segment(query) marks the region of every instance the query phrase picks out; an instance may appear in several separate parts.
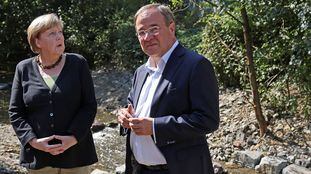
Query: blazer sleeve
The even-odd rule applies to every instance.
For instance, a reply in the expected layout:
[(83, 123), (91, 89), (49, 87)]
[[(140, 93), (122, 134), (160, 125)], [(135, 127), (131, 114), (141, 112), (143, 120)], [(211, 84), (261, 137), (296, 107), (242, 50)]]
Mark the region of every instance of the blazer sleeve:
[(80, 82), (82, 87), (81, 96), (80, 108), (73, 120), (69, 128), (68, 132), (74, 135), (78, 142), (86, 136), (89, 132), (92, 124), (95, 118), (97, 110), (97, 104), (95, 96), (94, 88), (92, 79), (87, 62), (84, 58), (80, 58), (81, 67), (80, 72)]
[(20, 70), (21, 68), (21, 64), (17, 64), (15, 74), (12, 86), (10, 101), (8, 113), (9, 113), (10, 121), (16, 134), (22, 145), (23, 146), (27, 145), (28, 142), (32, 139), (36, 137), (35, 133), (33, 131), (32, 127), (28, 124), (24, 100), (23, 99), (22, 74), (23, 75), (22, 71)]
[(156, 145), (161, 146), (187, 140), (192, 139), (196, 137), (201, 137), (208, 133), (215, 131), (219, 125), (219, 95), (217, 82), (213, 68), (210, 62), (206, 58), (202, 58), (192, 69), (188, 83), (189, 87), (189, 96), (185, 96), (184, 94), (180, 94), (180, 97), (188, 98), (190, 107), (190, 112), (175, 116), (171, 115), (163, 116), (154, 118), (154, 122), (156, 139)]

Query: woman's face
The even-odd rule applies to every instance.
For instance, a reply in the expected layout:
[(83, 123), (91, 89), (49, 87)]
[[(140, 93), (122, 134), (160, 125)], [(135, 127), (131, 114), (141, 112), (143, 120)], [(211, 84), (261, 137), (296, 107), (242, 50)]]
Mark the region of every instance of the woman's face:
[(36, 40), (36, 44), (37, 46), (40, 50), (40, 54), (43, 55), (49, 56), (51, 58), (58, 57), (63, 53), (65, 49), (64, 38), (62, 30), (63, 29), (59, 26), (55, 26), (43, 32), (41, 32)]

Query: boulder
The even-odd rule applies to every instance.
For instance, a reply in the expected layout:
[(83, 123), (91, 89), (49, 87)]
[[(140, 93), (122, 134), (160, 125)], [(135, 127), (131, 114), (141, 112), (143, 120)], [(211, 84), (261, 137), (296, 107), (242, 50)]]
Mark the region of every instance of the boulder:
[(311, 174), (311, 170), (304, 167), (299, 166), (295, 164), (292, 164), (286, 167), (282, 170), (282, 174)]
[(269, 174), (280, 174), (283, 168), (287, 166), (287, 161), (281, 158), (277, 157), (267, 156), (268, 157), (263, 157), (260, 162), (260, 164), (255, 167), (256, 172), (260, 173)]
[(237, 151), (234, 156), (234, 160), (235, 162), (247, 167), (254, 168), (258, 163), (259, 165), (260, 160), (262, 156), (262, 153), (258, 151), (252, 151), (246, 150), (248, 151)]
[(116, 168), (115, 173), (118, 174), (125, 174), (125, 165), (126, 164), (122, 165)]
[(91, 174), (110, 174), (108, 172), (97, 169), (96, 169), (92, 171)]

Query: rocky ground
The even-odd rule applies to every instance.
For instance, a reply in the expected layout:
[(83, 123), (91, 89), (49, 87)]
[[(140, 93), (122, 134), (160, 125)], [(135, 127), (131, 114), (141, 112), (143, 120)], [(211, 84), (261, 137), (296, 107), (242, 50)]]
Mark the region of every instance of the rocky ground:
[(234, 162), (242, 163), (242, 165), (246, 165), (247, 161), (238, 161), (240, 157), (236, 156), (242, 151), (260, 152), (261, 156), (277, 157), (286, 160), (287, 164), (294, 164), (311, 169), (311, 123), (308, 119), (301, 117), (289, 115), (285, 116), (281, 116), (273, 111), (266, 108), (266, 104), (263, 104), (263, 114), (269, 122), (268, 130), (264, 137), (260, 138), (258, 129), (258, 125), (255, 116), (252, 105), (249, 101), (247, 93), (239, 90), (231, 89), (227, 89), (225, 90), (221, 90), (220, 99), (220, 109), (221, 121), (220, 128), (209, 136), (210, 147), (213, 158), (220, 161), (226, 161), (227, 166), (229, 166)]
[(0, 124), (0, 172), (1, 174), (18, 173), (26, 173), (26, 170), (18, 165), (19, 153), (19, 143), (16, 137), (13, 132), (13, 130), (11, 126), (6, 124)]
[[(265, 156), (277, 156), (287, 160), (288, 162), (297, 164), (309, 168), (311, 167), (311, 124), (310, 120), (300, 117), (296, 117), (289, 115), (286, 117), (282, 117), (271, 110), (266, 109), (265, 104), (262, 111), (269, 121), (268, 133), (262, 138), (259, 137), (258, 127), (251, 103), (250, 104), (249, 93), (234, 89), (220, 89), (220, 105), (221, 121), (220, 128), (215, 132), (209, 135), (210, 149), (214, 160), (222, 161), (222, 164), (229, 168), (232, 166), (235, 158), (234, 155), (237, 151), (245, 150), (260, 151)], [(113, 112), (119, 107), (126, 104), (126, 98), (131, 82), (132, 73), (126, 72), (117, 72), (95, 71), (93, 75), (96, 96), (99, 106), (99, 112)], [(11, 127), (7, 124), (0, 123), (0, 173), (26, 173), (25, 169), (18, 166), (18, 161), (19, 145)], [(244, 173), (250, 173), (248, 170)], [(97, 120), (100, 122), (104, 120)]]

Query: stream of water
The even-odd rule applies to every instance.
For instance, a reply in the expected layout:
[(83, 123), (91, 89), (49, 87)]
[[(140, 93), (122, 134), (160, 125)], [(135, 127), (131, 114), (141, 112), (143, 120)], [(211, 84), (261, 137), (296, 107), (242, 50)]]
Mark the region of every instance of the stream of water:
[[(105, 129), (99, 132), (93, 134), (94, 139), (96, 146), (99, 159), (99, 163), (95, 165), (96, 168), (113, 173), (117, 167), (123, 164), (124, 164), (125, 150), (125, 137), (119, 136), (119, 127), (115, 128), (106, 127)], [(234, 164), (227, 165), (223, 162), (218, 162), (228, 170), (229, 174), (255, 174), (255, 173), (254, 169), (244, 168), (238, 165)], [(115, 121), (115, 116), (110, 114), (104, 113), (98, 113), (97, 118), (97, 119), (101, 120), (105, 120), (107, 124), (108, 123)]]

